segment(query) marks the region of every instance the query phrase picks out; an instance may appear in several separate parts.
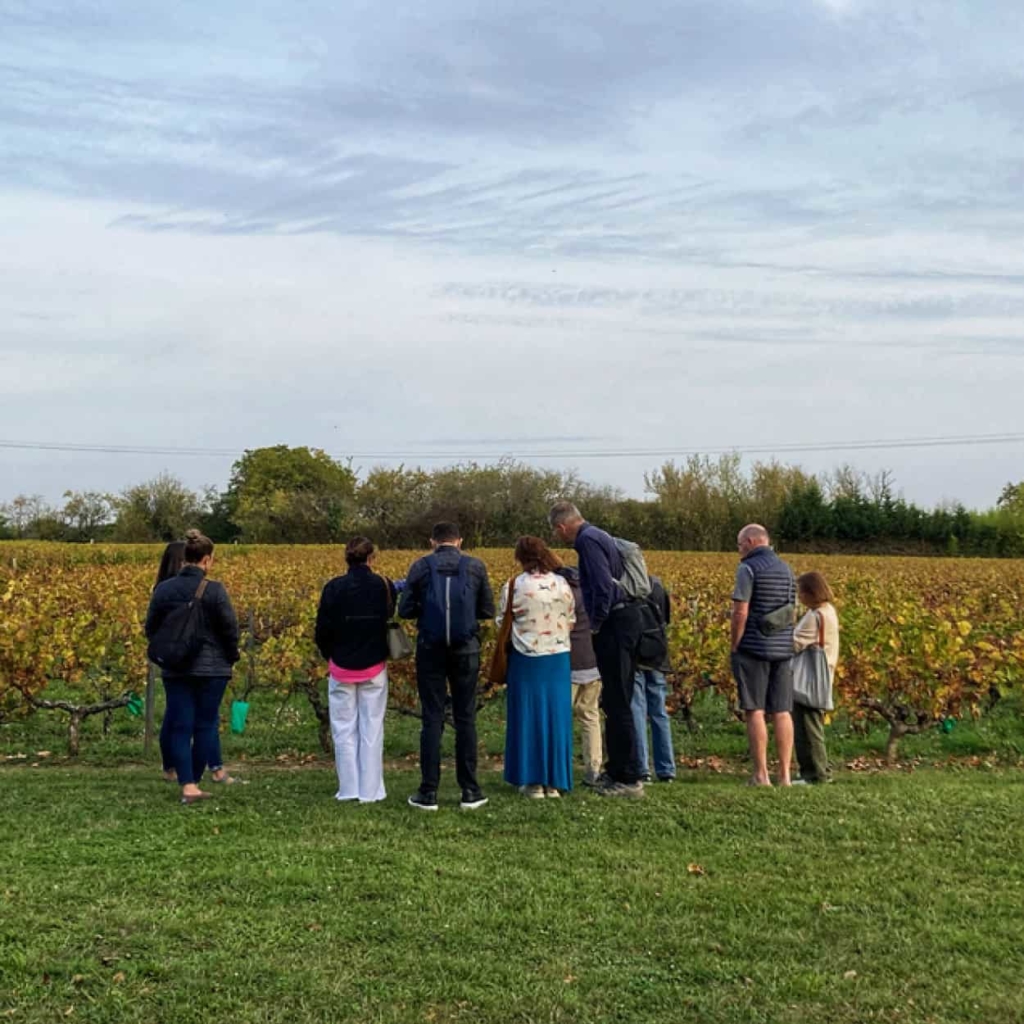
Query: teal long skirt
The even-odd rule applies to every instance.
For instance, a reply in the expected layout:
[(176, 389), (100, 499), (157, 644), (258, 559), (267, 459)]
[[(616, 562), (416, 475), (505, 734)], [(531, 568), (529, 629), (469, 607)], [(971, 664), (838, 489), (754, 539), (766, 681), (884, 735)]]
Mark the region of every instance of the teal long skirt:
[(541, 785), (567, 791), (573, 787), (573, 730), (570, 658), (568, 653), (529, 657), (512, 650), (509, 655), (507, 678), (506, 736), (504, 779), (514, 785)]

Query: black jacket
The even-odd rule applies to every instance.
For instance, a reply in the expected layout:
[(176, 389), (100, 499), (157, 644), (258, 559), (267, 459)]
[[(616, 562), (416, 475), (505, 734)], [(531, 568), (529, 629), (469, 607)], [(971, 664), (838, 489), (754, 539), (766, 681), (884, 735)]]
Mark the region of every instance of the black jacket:
[[(464, 554), (453, 545), (441, 545), (430, 555), (419, 559), (411, 566), (406, 581), (406, 587), (401, 594), (398, 611), (401, 618), (419, 620), (423, 613), (423, 606), (430, 583), (430, 569), (427, 559), (433, 557), (437, 559), (439, 572), (446, 574), (456, 572), (460, 557), (468, 559), (468, 573), (474, 593), (477, 620), (492, 620), (496, 614), (494, 599), (485, 565), (481, 560)], [(459, 648), (460, 652), (469, 653), (479, 649), (479, 636), (475, 636)]]
[[(199, 677), (231, 677), (233, 665), (239, 660), (239, 630), (236, 615), (226, 590), (220, 582), (210, 580), (202, 598), (199, 627), (202, 632), (202, 647), (187, 672), (162, 671), (164, 678)], [(177, 606), (191, 601), (205, 574), (197, 565), (186, 565), (178, 575), (159, 584), (153, 591), (145, 624), (146, 639), (152, 639), (166, 615)]]
[(316, 619), (315, 642), (324, 658), (345, 669), (365, 669), (387, 660), (387, 623), (394, 605), (395, 595), (394, 585), (364, 565), (355, 565), (346, 574), (330, 580), (323, 589)]
[(572, 672), (597, 668), (597, 661), (593, 646), (590, 622), (586, 610), (581, 589), (578, 568), (570, 566), (564, 566), (555, 572), (564, 578), (569, 585), (575, 601), (575, 623), (570, 634), (570, 662)]

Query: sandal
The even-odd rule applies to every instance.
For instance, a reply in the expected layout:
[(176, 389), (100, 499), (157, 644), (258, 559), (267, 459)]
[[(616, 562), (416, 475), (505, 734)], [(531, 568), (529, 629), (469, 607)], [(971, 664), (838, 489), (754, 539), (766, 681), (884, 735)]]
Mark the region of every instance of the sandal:
[(182, 795), (181, 800), (181, 804), (186, 805), (190, 805), (213, 798), (213, 794), (206, 792), (200, 792), (197, 794)]

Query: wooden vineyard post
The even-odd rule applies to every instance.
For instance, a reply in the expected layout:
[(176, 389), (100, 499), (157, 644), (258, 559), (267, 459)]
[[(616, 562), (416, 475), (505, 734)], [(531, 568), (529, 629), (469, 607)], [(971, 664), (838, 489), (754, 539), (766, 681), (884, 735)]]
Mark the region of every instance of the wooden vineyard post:
[(148, 756), (153, 745), (153, 725), (157, 715), (156, 703), (157, 685), (157, 668), (151, 661), (150, 670), (145, 678), (145, 729), (142, 740), (142, 753)]

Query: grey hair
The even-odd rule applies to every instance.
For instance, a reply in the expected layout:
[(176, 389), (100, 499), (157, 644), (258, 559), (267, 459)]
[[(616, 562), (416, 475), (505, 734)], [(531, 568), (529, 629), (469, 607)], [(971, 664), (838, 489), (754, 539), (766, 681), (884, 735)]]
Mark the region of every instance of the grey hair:
[(748, 524), (741, 529), (738, 537), (738, 541), (760, 540), (766, 543), (769, 542), (769, 534), (765, 527), (759, 524)]
[(548, 516), (549, 522), (552, 527), (556, 527), (564, 523), (581, 520), (583, 518), (579, 510), (572, 502), (566, 501), (559, 501), (550, 510)]

